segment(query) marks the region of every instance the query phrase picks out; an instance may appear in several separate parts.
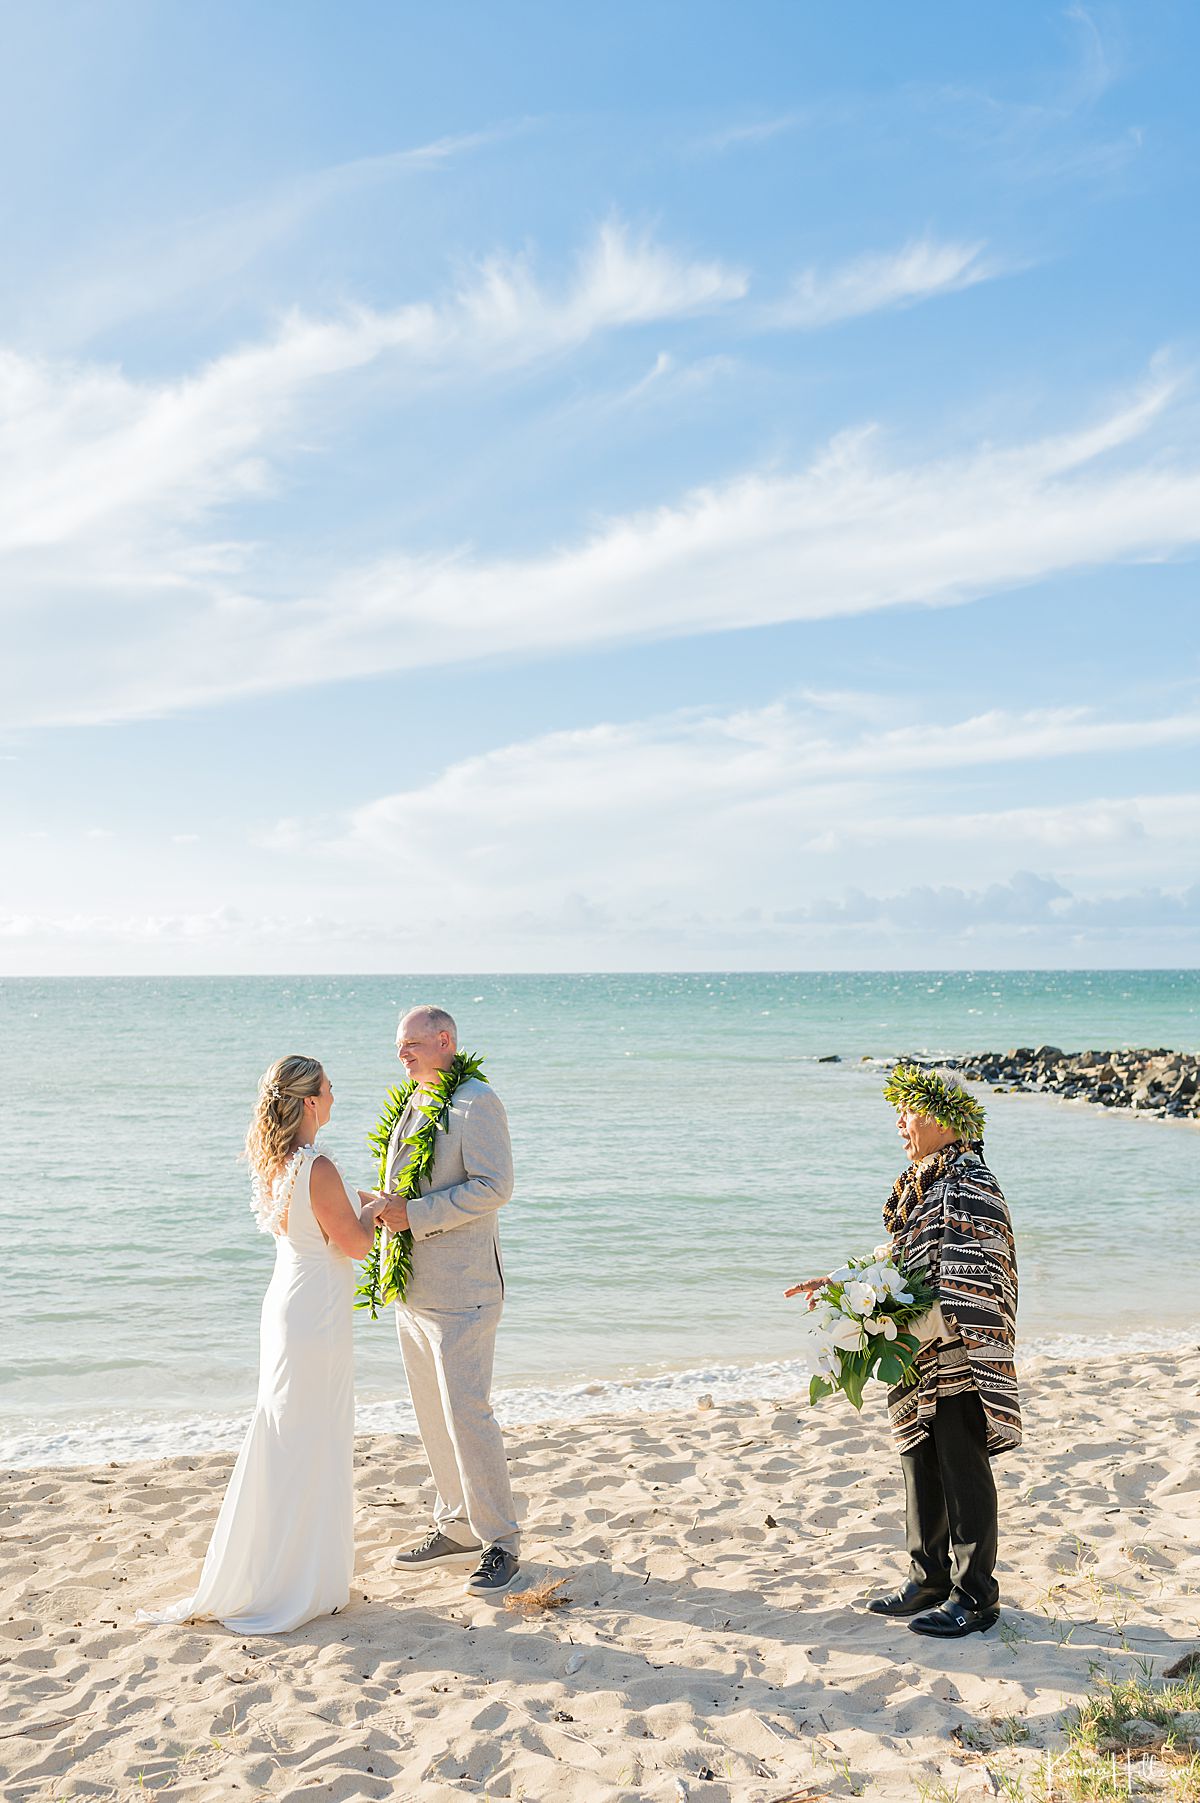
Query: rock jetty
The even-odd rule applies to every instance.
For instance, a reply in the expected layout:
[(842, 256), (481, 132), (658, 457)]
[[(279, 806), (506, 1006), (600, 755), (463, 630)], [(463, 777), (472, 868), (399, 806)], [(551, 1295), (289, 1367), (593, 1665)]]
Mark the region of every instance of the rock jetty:
[(1200, 1056), (1166, 1049), (1133, 1049), (1071, 1053), (1054, 1046), (1044, 1045), (1034, 1048), (1014, 1048), (1002, 1054), (994, 1052), (940, 1060), (941, 1066), (959, 1071), (964, 1077), (991, 1084), (996, 1092), (1040, 1091), (1109, 1108), (1125, 1108), (1141, 1113), (1173, 1118), (1200, 1119)]

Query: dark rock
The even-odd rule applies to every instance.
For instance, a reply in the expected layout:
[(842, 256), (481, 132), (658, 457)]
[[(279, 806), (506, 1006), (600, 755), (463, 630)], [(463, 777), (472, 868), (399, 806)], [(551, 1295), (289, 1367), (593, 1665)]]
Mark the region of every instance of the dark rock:
[(818, 1063), (825, 1064), (838, 1063), (842, 1061), (840, 1055), (834, 1054), (821, 1056), (817, 1060)]
[[(1005, 1053), (985, 1052), (939, 1061), (968, 1077), (989, 1084), (995, 1094), (1037, 1091), (1110, 1109), (1122, 1108), (1157, 1117), (1200, 1119), (1200, 1056), (1166, 1049), (1088, 1050), (1074, 1055), (1049, 1044), (1036, 1048), (1014, 1048)], [(928, 1066), (927, 1060), (907, 1058), (903, 1061)], [(831, 1055), (820, 1062), (840, 1061)]]

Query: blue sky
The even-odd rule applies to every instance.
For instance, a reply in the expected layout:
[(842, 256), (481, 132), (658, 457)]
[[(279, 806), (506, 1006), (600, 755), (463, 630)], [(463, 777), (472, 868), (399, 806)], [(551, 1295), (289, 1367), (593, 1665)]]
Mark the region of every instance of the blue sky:
[(0, 972), (1192, 964), (1199, 948), (1196, 587), (1200, 518), (1195, 232), (1199, 138), (1191, 89), (1200, 20), (1190, 6), (724, 5), (174, 5), (1, 5), (0, 212), (8, 279), (0, 293), (0, 847)]

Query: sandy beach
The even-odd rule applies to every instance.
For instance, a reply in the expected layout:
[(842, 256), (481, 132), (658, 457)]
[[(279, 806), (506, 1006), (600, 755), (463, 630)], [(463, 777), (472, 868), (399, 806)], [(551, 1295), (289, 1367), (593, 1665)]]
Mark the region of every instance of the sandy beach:
[(1002, 1775), (1032, 1770), (1061, 1744), (1064, 1712), (1087, 1692), (1095, 1666), (1120, 1674), (1149, 1659), (1158, 1672), (1200, 1643), (1200, 1352), (1026, 1367), (1027, 1443), (1000, 1462), (1002, 1625), (990, 1633), (946, 1646), (860, 1612), (862, 1597), (901, 1568), (902, 1496), (878, 1393), (858, 1418), (838, 1399), (812, 1410), (798, 1397), (510, 1433), (513, 1473), (527, 1522), (526, 1578), (567, 1578), (568, 1607), (531, 1618), (465, 1599), (458, 1574), (397, 1581), (389, 1552), (427, 1517), (425, 1466), (414, 1440), (377, 1436), (357, 1444), (359, 1566), (350, 1611), (280, 1638), (244, 1639), (214, 1625), (174, 1629), (134, 1625), (136, 1607), (187, 1591), (204, 1550), (232, 1455), (214, 1454), (137, 1465), (9, 1473), (4, 1477), (1, 1767), (4, 1799), (117, 1798), (453, 1798), (745, 1800), (857, 1796), (893, 1799), (995, 1795)]

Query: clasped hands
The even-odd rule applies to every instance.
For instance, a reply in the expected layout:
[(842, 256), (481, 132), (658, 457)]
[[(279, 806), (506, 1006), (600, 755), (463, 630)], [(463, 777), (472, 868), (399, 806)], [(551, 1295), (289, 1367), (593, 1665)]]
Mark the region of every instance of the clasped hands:
[(410, 1230), (406, 1202), (398, 1196), (375, 1191), (370, 1192), (359, 1190), (358, 1195), (364, 1210), (372, 1213), (377, 1223), (382, 1222), (392, 1233)]

